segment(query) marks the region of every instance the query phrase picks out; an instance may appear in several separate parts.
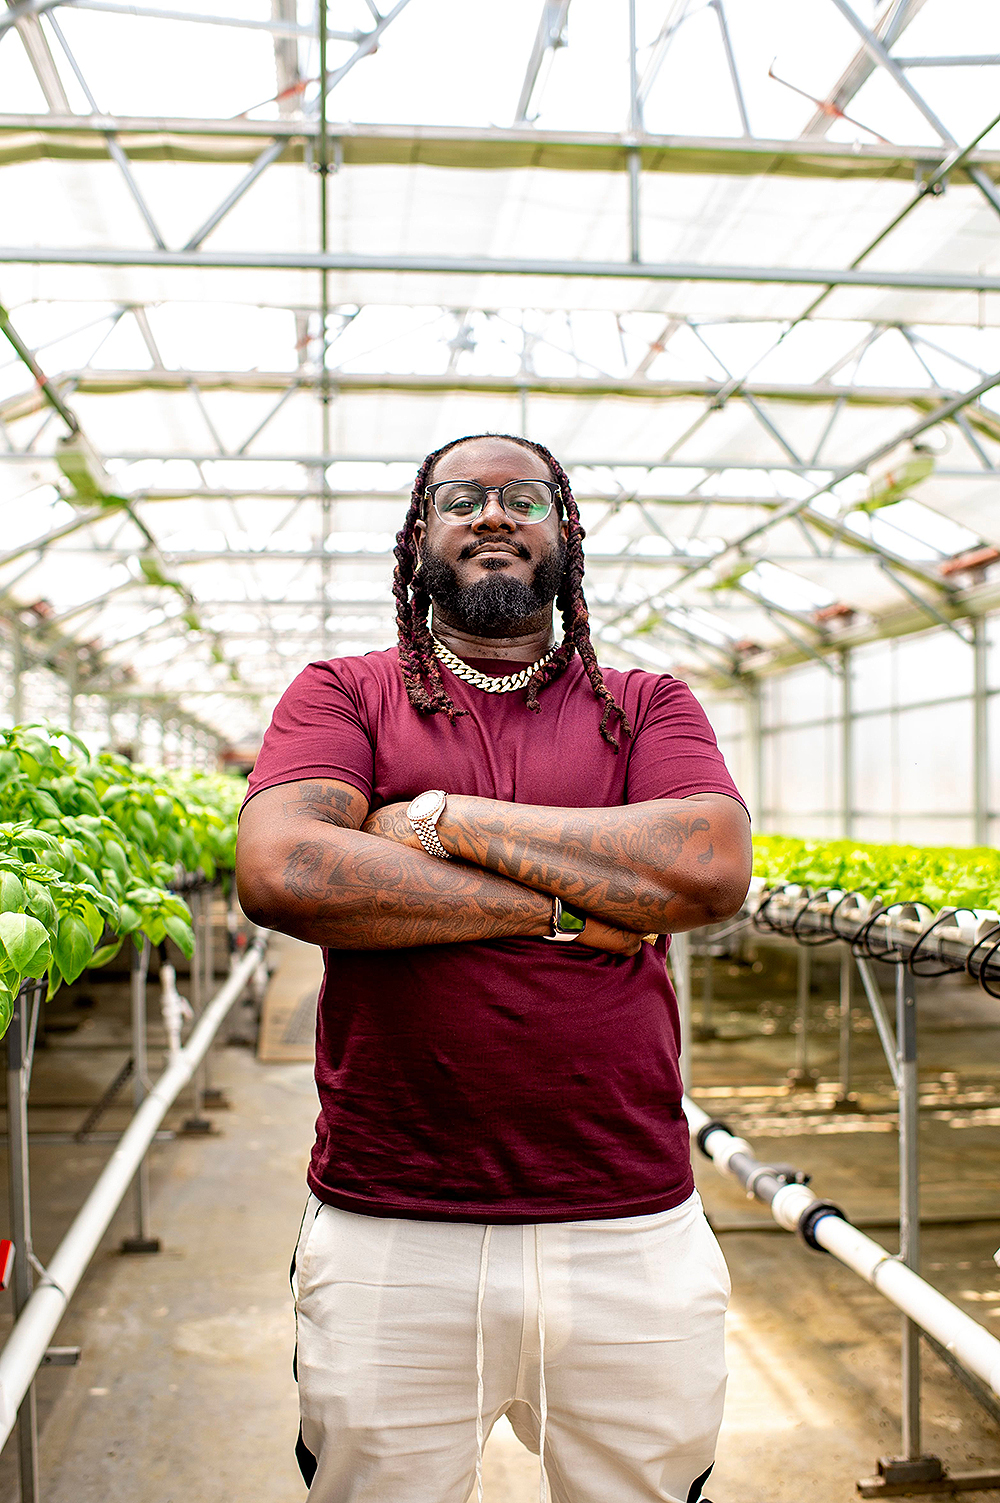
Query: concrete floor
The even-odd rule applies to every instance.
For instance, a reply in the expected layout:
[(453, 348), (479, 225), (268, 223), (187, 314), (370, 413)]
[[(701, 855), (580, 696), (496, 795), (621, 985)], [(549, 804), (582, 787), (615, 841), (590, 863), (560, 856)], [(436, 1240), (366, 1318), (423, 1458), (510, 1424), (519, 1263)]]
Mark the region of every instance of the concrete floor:
[[(231, 1108), (214, 1113), (218, 1135), (161, 1142), (152, 1150), (153, 1228), (165, 1245), (156, 1256), (124, 1256), (116, 1249), (132, 1224), (127, 1203), (96, 1256), (56, 1339), (84, 1348), (78, 1368), (42, 1370), (40, 1377), (42, 1503), (300, 1503), (305, 1494), (291, 1455), (298, 1420), (289, 1363), (293, 1328), (286, 1272), (304, 1197), (303, 1177), (316, 1105), (308, 1064), (261, 1064), (246, 1047), (220, 1049), (213, 1069)], [(849, 1503), (858, 1479), (898, 1445), (898, 1317), (893, 1307), (834, 1260), (805, 1250), (702, 1160), (698, 1179), (734, 1275), (729, 1329), (730, 1391), (711, 1498), (722, 1503)], [(696, 1097), (751, 1138), (761, 1157), (781, 1158), (813, 1171), (816, 1188), (862, 1220), (886, 1223), (895, 1211), (896, 1143), (886, 1076), (869, 1029), (857, 1031), (856, 1086), (864, 1111), (835, 1111), (836, 1035), (826, 1014), (833, 976), (817, 965), (812, 1060), (831, 1089), (792, 1097), (782, 1079), (794, 1051), (788, 955), (761, 951), (761, 971), (717, 961), (715, 1022), (724, 1036), (695, 1046)], [(924, 1186), (924, 1272), (943, 1291), (1000, 1335), (1000, 1271), (991, 1258), (1000, 1236), (997, 1172), (1000, 1116), (1000, 1006), (954, 984), (922, 999)], [(123, 985), (100, 988), (97, 1009), (73, 1011), (72, 996), (52, 1004), (55, 1031), (36, 1071), (34, 1129), (74, 1127), (122, 1058), (104, 1046), (123, 1040)], [(925, 1444), (955, 1469), (1000, 1463), (1000, 1430), (931, 1353), (925, 1354)], [(38, 1252), (44, 1261), (64, 1231), (110, 1147), (47, 1142), (38, 1134), (32, 1149)], [(535, 1503), (538, 1465), (503, 1424), (489, 1442), (485, 1472), (487, 1503)], [(0, 1458), (0, 1499), (17, 1498), (12, 1444)], [(884, 1226), (869, 1233), (891, 1249), (894, 1233)], [(121, 1109), (101, 1126), (119, 1126), (128, 1114)], [(183, 1101), (167, 1122), (178, 1126), (186, 1113)]]

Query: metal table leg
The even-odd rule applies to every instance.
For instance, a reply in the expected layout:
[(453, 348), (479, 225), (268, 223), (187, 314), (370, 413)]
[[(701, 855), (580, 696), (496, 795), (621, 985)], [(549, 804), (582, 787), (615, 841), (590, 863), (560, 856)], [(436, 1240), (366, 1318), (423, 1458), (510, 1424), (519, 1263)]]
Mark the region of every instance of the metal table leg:
[(808, 1067), (808, 1047), (809, 1007), (812, 967), (810, 950), (803, 945), (798, 948), (797, 963), (797, 1024), (795, 1065), (787, 1074), (788, 1085), (796, 1089), (814, 1090), (817, 1084), (818, 1072)]
[[(210, 955), (206, 954), (211, 944), (211, 932), (210, 891), (200, 889), (191, 895), (189, 900), (192, 911), (195, 947), (190, 966), (192, 1001), (195, 1024), (199, 1020), (211, 996), (212, 965)], [(206, 1066), (204, 1061), (195, 1072), (192, 1083), (194, 1099), (192, 1111), (184, 1120), (181, 1131), (189, 1136), (208, 1136), (214, 1132), (213, 1124), (205, 1114)]]
[[(141, 951), (131, 950), (131, 1013), (132, 1053), (134, 1065), (134, 1104), (138, 1111), (149, 1090), (147, 1036), (147, 981), (151, 948), (150, 941), (144, 937)], [(148, 1158), (144, 1157), (134, 1178), (135, 1234), (122, 1240), (122, 1253), (155, 1253), (160, 1251), (160, 1240), (149, 1234), (149, 1179)]]
[(853, 959), (849, 948), (841, 945), (840, 966), (839, 1060), (840, 1090), (838, 1105), (855, 1105), (855, 1098), (851, 1088), (852, 985), (853, 975)]
[[(920, 1262), (919, 1143), (916, 1006), (915, 980), (904, 964), (896, 967), (896, 1076), (899, 1100), (899, 1153), (900, 1261), (918, 1273)], [(919, 1327), (904, 1315), (901, 1333), (901, 1456), (878, 1460), (878, 1479), (872, 1479), (873, 1490), (865, 1491), (865, 1495), (906, 1495), (912, 1491), (934, 1491), (934, 1483), (946, 1475), (939, 1457), (921, 1454), (921, 1413)]]
[(679, 933), (672, 936), (668, 953), (674, 988), (678, 1003), (681, 1039), (680, 1065), (682, 1080), (685, 1092), (690, 1090), (692, 1031), (690, 939), (688, 933)]
[[(12, 1284), (13, 1310), (15, 1321), (30, 1298), (32, 1287), (32, 1238), (27, 1105), (35, 1033), (42, 999), (48, 983), (21, 988), (15, 1001), (13, 1015), (6, 1037), (7, 1051), (8, 1169), (12, 1242), (16, 1245)], [(39, 1503), (36, 1396), (33, 1383), (28, 1389), (18, 1411), (18, 1443), (21, 1503)]]

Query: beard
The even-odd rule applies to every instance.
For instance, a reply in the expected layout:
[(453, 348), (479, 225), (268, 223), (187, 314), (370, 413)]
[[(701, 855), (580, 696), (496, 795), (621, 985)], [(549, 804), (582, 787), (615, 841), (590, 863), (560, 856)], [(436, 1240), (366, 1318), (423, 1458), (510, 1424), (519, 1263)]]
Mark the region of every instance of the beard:
[(538, 562), (529, 582), (509, 577), (506, 566), (496, 560), (484, 560), (486, 574), (470, 586), (461, 586), (454, 568), (439, 557), (424, 543), (420, 582), (436, 606), (440, 607), (458, 626), (474, 635), (486, 637), (499, 637), (514, 634), (521, 625), (553, 602), (562, 584), (566, 562), (566, 544), (562, 537)]

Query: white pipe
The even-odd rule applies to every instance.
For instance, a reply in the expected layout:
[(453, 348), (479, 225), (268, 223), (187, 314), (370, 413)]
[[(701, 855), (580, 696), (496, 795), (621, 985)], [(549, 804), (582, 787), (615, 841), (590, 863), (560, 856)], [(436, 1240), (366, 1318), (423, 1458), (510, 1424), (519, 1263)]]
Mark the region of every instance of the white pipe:
[(831, 1214), (817, 1221), (813, 1233), (817, 1242), (882, 1293), (949, 1352), (966, 1368), (979, 1377), (1000, 1397), (1000, 1341), (887, 1251), (848, 1222)]
[[(819, 1245), (861, 1276), (1000, 1396), (1000, 1341), (882, 1247), (837, 1214), (823, 1214), (812, 1226), (812, 1236)], [(802, 1216), (818, 1198), (804, 1185), (789, 1183), (778, 1190), (769, 1206), (775, 1220), (789, 1231), (796, 1231)], [(743, 1152), (755, 1157), (750, 1146), (721, 1126), (704, 1134), (705, 1151), (724, 1175), (734, 1153)], [(714, 1120), (685, 1095), (683, 1105), (693, 1136)]]
[(191, 1020), (194, 1014), (190, 1004), (177, 990), (175, 969), (169, 962), (163, 961), (160, 966), (159, 977), (161, 992), (161, 1010), (168, 1043), (168, 1056), (171, 1061), (180, 1053), (182, 1028), (184, 1020)]
[(102, 1173), (48, 1265), (45, 1278), (32, 1293), (0, 1354), (0, 1447), (7, 1440), (16, 1420), (17, 1412), (70, 1299), (136, 1173), (166, 1113), (203, 1058), (226, 1015), (240, 995), (259, 962), (268, 938), (266, 932), (259, 929), (251, 947), (202, 1015), (185, 1046), (159, 1078), (132, 1119)]

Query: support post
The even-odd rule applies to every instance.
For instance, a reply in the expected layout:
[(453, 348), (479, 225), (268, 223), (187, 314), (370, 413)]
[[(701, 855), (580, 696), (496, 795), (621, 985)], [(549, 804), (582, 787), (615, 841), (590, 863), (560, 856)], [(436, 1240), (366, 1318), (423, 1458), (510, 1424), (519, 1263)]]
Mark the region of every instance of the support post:
[(989, 810), (990, 757), (989, 736), (987, 654), (986, 622), (980, 615), (972, 621), (973, 681), (973, 777), (974, 845), (987, 846), (990, 841)]
[[(641, 153), (634, 140), (627, 151), (627, 160), (629, 187), (629, 257), (633, 264), (641, 261), (640, 200)], [(636, 27), (636, 0), (629, 0), (629, 54), (630, 80), (629, 135), (634, 138), (643, 129), (637, 63)]]
[(700, 1043), (714, 1039), (718, 1036), (713, 1020), (714, 988), (714, 976), (713, 957), (710, 950), (710, 946), (703, 933), (702, 962), (703, 962), (701, 996), (700, 1021), (694, 1033)]
[(854, 724), (852, 666), (852, 656), (849, 649), (843, 649), (840, 654), (841, 676), (841, 777), (842, 833), (844, 839), (852, 839), (854, 834), (854, 809), (855, 797), (854, 774)]
[[(206, 908), (209, 894), (202, 888), (195, 891), (189, 900), (192, 908), (195, 948), (190, 964), (192, 1002), (195, 1024), (199, 1021), (211, 992), (211, 967), (206, 965), (206, 951), (211, 936), (206, 940)], [(213, 1124), (205, 1114), (206, 1070), (204, 1058), (193, 1074), (193, 1090), (194, 1100), (191, 1114), (185, 1118), (181, 1129), (184, 1134), (192, 1136), (207, 1136), (213, 1133)]]
[[(133, 1094), (136, 1111), (141, 1106), (150, 1089), (147, 1046), (147, 983), (151, 947), (149, 939), (144, 937), (141, 950), (131, 949), (131, 1024), (133, 1064)], [(160, 1251), (160, 1241), (149, 1234), (149, 1175), (148, 1158), (144, 1155), (137, 1169), (133, 1184), (135, 1215), (135, 1233), (122, 1240), (122, 1253), (155, 1253)]]
[(681, 1040), (680, 1061), (681, 1074), (685, 1092), (689, 1090), (691, 1067), (692, 1025), (691, 990), (690, 941), (689, 933), (674, 934), (671, 938), (669, 957), (674, 988), (678, 1004)]
[(12, 691), (11, 706), (12, 724), (17, 725), (23, 723), (25, 718), (23, 696), (24, 648), (22, 631), (19, 625), (15, 625), (13, 629), (12, 652)]
[(857, 1101), (851, 1089), (851, 1050), (853, 958), (849, 947), (841, 944), (840, 965), (839, 1057), (840, 1090), (837, 1106), (853, 1106)]
[[(919, 1274), (920, 1255), (917, 1030), (915, 980), (905, 964), (898, 964), (896, 971), (896, 1068), (899, 1096), (899, 1142), (900, 1264)], [(921, 1454), (920, 1360), (920, 1325), (908, 1315), (903, 1315), (901, 1335), (901, 1457), (878, 1459), (878, 1476), (858, 1486), (863, 1496), (908, 1495), (912, 1492), (958, 1491), (962, 1485), (960, 1478), (948, 1479), (959, 1486), (941, 1486), (946, 1474), (939, 1457)], [(967, 1474), (966, 1487), (976, 1487), (974, 1474)]]
[[(27, 1107), (34, 1028), (42, 994), (41, 987), (34, 987), (29, 991), (22, 987), (15, 999), (13, 1015), (6, 1035), (7, 1049), (8, 1173), (12, 1241), (16, 1248), (12, 1283), (13, 1311), (15, 1321), (28, 1302), (32, 1289), (32, 1238)], [(21, 1503), (39, 1503), (39, 1484), (37, 1450), (37, 1414), (34, 1384), (28, 1387), (18, 1411), (18, 1447)]]
[(765, 798), (763, 752), (761, 686), (759, 678), (751, 678), (747, 683), (745, 693), (745, 717), (748, 754), (749, 799), (750, 811), (756, 826), (761, 826)]
[[(915, 982), (906, 965), (898, 965), (896, 973), (896, 1020), (897, 1062), (900, 1074), (899, 1101), (899, 1187), (900, 1209), (900, 1260), (918, 1274), (920, 1266), (918, 1095)], [(921, 1447), (920, 1402), (920, 1362), (918, 1327), (905, 1315), (902, 1322), (902, 1459), (911, 1460), (919, 1458)]]
[(794, 1089), (815, 1090), (819, 1072), (808, 1067), (809, 1002), (812, 970), (810, 949), (800, 945), (797, 957), (797, 992), (795, 1065), (787, 1073), (788, 1084)]

